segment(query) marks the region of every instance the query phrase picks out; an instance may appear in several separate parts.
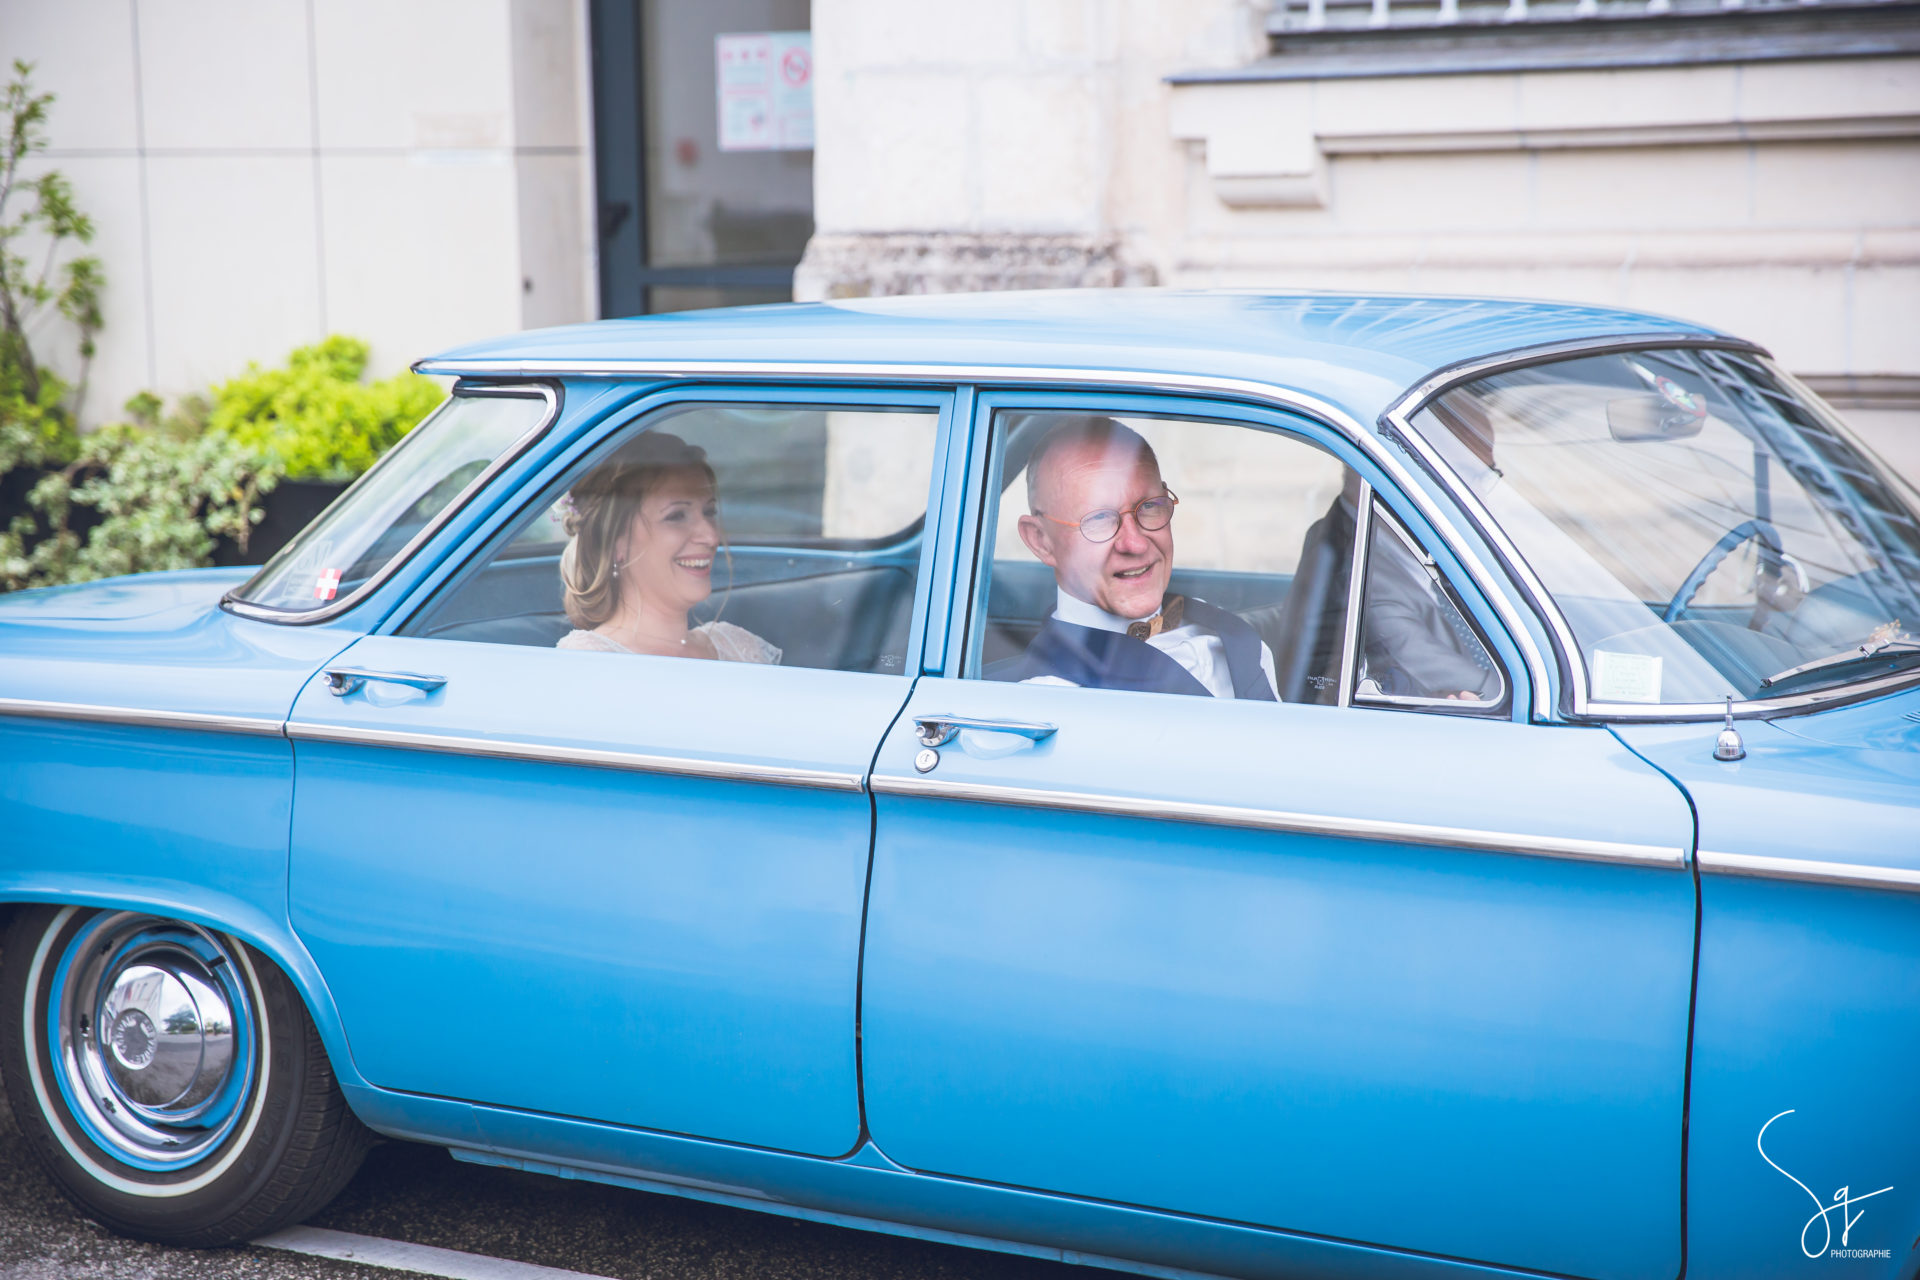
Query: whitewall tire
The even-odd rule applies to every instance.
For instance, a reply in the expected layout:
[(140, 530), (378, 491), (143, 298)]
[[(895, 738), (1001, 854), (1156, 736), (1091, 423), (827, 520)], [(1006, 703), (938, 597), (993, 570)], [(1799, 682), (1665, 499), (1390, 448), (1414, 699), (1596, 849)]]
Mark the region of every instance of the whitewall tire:
[(338, 1193), (356, 1170), (372, 1138), (347, 1107), (303, 1002), (276, 965), (238, 940), (192, 924), (138, 912), (68, 907), (23, 907), (9, 930), (0, 964), (0, 1066), (20, 1132), (55, 1182), (86, 1214), (124, 1235), (203, 1247), (240, 1242), (311, 1215)]

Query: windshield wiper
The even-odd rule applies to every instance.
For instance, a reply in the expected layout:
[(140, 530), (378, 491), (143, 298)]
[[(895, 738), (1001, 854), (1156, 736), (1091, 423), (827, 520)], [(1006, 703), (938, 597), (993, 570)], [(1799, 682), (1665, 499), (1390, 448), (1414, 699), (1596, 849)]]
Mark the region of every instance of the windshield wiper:
[(1897, 663), (1904, 659), (1920, 657), (1920, 642), (1889, 636), (1874, 636), (1858, 645), (1831, 655), (1785, 669), (1761, 680), (1760, 687), (1766, 690), (1810, 675), (1837, 679), (1844, 674), (1844, 668), (1880, 662)]

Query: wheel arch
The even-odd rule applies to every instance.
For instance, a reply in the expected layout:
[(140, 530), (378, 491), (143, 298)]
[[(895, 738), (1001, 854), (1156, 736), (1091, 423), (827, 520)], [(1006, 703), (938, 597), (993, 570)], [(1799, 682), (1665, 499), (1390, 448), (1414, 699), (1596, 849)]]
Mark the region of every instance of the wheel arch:
[(9, 929), (20, 910), (39, 905), (139, 911), (200, 925), (243, 941), (275, 965), (298, 993), (318, 1032), (333, 1071), (351, 1102), (356, 1090), (367, 1085), (358, 1072), (334, 1000), (315, 961), (286, 922), (241, 899), (202, 887), (167, 884), (132, 885), (68, 879), (59, 886), (9, 886), (0, 890), (0, 931)]

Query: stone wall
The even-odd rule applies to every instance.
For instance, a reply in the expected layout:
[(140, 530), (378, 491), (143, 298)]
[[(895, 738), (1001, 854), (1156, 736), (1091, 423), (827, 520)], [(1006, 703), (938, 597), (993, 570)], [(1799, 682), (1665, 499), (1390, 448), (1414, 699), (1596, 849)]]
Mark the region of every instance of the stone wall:
[(1574, 36), (1562, 51), (1497, 32), (1495, 43), (1392, 47), (1375, 32), (1269, 52), (1262, 5), (1236, 0), (993, 0), (962, 6), (901, 5), (892, 0), (815, 0), (817, 104), (816, 236), (795, 283), (799, 298), (980, 289), (1137, 284), (1451, 292), (1589, 301), (1679, 315), (1755, 338), (1826, 389), (1872, 387), (1846, 406), (1901, 460), (1920, 454), (1920, 50), (1910, 33), (1839, 32), (1828, 15), (1701, 16)]
[(886, 0), (816, 0), (813, 8), (817, 144), (815, 199), (816, 235), (795, 281), (797, 298), (1015, 288), (1108, 286), (1164, 282), (1182, 197), (1184, 150), (1170, 135), (1168, 72), (1190, 66), (1236, 66), (1260, 53), (1265, 5), (1248, 0), (987, 0), (960, 6), (890, 3)]

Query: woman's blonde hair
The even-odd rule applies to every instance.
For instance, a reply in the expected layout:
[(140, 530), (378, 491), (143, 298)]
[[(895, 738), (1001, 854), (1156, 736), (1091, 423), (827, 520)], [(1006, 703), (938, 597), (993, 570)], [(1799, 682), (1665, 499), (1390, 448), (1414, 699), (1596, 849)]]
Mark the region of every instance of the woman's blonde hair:
[(702, 476), (717, 495), (717, 477), (703, 450), (670, 433), (649, 430), (634, 438), (575, 483), (569, 493), (564, 527), (569, 539), (560, 559), (566, 614), (575, 627), (589, 631), (614, 617), (620, 600), (620, 574), (613, 555), (621, 534), (629, 528), (646, 495), (672, 474), (692, 472)]

